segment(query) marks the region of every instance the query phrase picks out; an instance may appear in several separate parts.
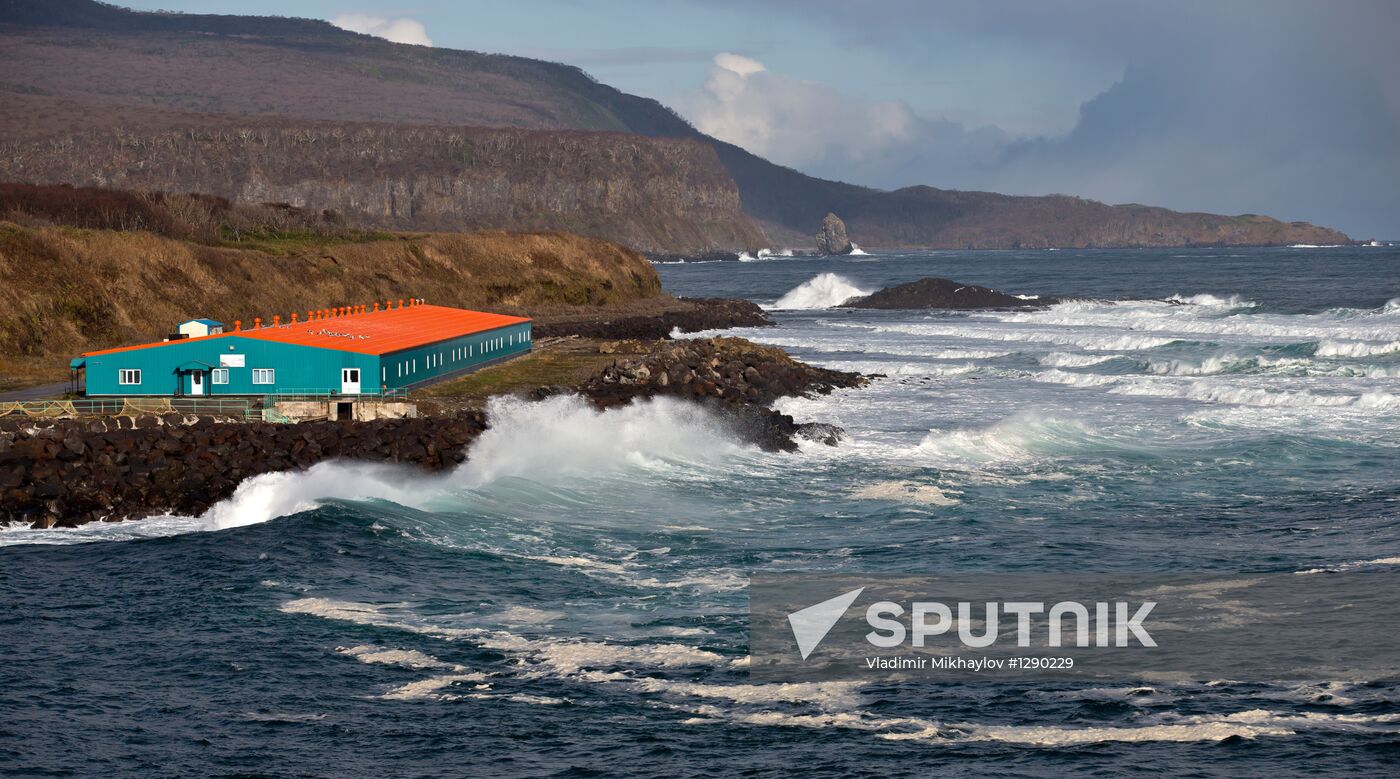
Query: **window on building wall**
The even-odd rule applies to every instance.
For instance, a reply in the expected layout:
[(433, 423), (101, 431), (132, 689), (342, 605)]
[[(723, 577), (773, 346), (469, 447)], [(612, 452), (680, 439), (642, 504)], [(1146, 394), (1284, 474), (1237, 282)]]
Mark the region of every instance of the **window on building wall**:
[(263, 368), (262, 369), (252, 369), (252, 383), (255, 385), (270, 385), (275, 383), (275, 370)]
[(119, 369), (119, 385), (137, 385), (141, 384), (141, 369)]
[(227, 385), (229, 382), (229, 369), (223, 368), (211, 369), (211, 383), (217, 385)]

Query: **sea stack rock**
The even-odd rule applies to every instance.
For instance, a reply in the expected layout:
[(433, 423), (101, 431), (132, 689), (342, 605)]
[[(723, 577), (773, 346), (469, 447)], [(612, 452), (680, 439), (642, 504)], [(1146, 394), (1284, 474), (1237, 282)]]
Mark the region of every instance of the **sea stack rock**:
[(820, 254), (829, 255), (844, 255), (852, 252), (853, 247), (847, 235), (846, 227), (843, 221), (833, 213), (829, 213), (823, 218), (821, 231), (815, 236), (817, 249)]

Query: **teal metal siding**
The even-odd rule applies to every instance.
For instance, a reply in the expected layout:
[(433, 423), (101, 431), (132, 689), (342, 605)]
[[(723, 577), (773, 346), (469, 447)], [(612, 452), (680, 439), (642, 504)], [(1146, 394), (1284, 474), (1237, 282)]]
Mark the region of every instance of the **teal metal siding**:
[[(375, 379), (379, 374), (379, 360), (377, 356), (232, 336), (176, 341), (161, 345), (85, 357), (87, 395), (161, 396), (190, 395), (190, 371), (199, 371), (204, 374), (205, 396), (246, 395), (299, 392), (316, 393), (336, 393), (341, 390), (341, 368), (361, 368), (361, 389), (372, 392), (377, 385)], [(220, 368), (220, 355), (243, 355), (244, 367), (228, 367), (228, 384), (213, 384), (211, 370)], [(121, 369), (141, 370), (141, 383), (137, 385), (119, 385)], [(273, 369), (274, 384), (253, 384), (254, 369)]]
[[(380, 356), (380, 368), (372, 375), (387, 389), (400, 389), (467, 372), (486, 363), (530, 351), (532, 344), (531, 323), (526, 322)], [(370, 376), (366, 376), (365, 387), (376, 386), (369, 382)]]

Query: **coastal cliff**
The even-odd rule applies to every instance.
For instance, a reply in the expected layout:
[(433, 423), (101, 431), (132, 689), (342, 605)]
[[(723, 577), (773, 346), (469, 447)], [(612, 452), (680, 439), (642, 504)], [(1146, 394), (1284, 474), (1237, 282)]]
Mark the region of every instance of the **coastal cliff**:
[[(669, 252), (810, 247), (828, 212), (846, 221), (850, 239), (869, 247), (994, 248), (1335, 244), (1350, 240), (1337, 230), (1260, 216), (1183, 213), (1137, 205), (1115, 206), (1068, 196), (1022, 197), (921, 187), (887, 191), (808, 176), (701, 133), (664, 105), (602, 84), (575, 67), (520, 57), (397, 44), (305, 19), (135, 12), (86, 0), (13, 0), (0, 6), (0, 49), (9, 55), (0, 88), (0, 139), (0, 176), (29, 181), (105, 184), (184, 192), (214, 192), (246, 203), (271, 199), (318, 208), (336, 208), (375, 224), (403, 229), (561, 229), (602, 237), (646, 251)], [(325, 139), (359, 137), (368, 143), (363, 159), (350, 150), (294, 141), (308, 135)], [(534, 129), (536, 134), (470, 130), (463, 126)], [(453, 134), (466, 139), (464, 148), (443, 140)]]
[(0, 145), (0, 178), (44, 184), (60, 183), (215, 195), (240, 203), (283, 203), (310, 210), (333, 210), (359, 225), (390, 229), (452, 231), (499, 229), (518, 231), (562, 230), (612, 240), (646, 252), (709, 249), (755, 250), (769, 243), (762, 230), (743, 212), (738, 190), (709, 147), (696, 141), (604, 133), (355, 125), (293, 127), (252, 123), (217, 129), (187, 128), (156, 133), (100, 132)]

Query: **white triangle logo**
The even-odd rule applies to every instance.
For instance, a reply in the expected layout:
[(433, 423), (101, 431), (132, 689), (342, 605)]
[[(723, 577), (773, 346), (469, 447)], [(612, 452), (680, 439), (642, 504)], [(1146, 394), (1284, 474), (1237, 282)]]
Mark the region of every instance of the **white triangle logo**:
[(788, 619), (803, 660), (807, 659), (828, 633), (842, 617), (853, 602), (863, 591), (863, 587), (789, 614)]

